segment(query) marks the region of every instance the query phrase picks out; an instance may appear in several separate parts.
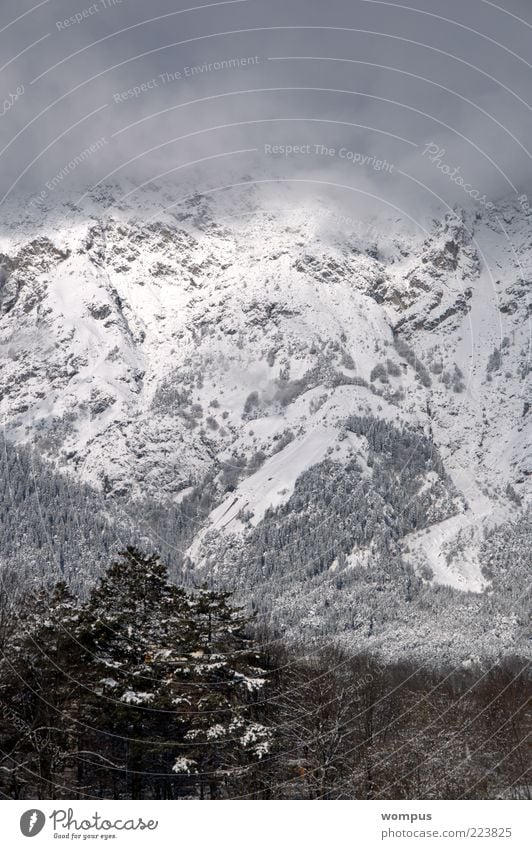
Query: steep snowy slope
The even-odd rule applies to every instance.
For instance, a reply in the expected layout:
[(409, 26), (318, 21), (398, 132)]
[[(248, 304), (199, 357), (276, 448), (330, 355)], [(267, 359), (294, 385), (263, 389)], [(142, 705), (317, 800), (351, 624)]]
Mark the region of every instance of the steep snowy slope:
[[(379, 525), (389, 553), (423, 579), (479, 593), (488, 585), (480, 550), (487, 530), (519, 517), (529, 503), (532, 456), (530, 418), (530, 282), (532, 278), (532, 218), (510, 201), (491, 213), (455, 212), (416, 229), (398, 220), (373, 221), (365, 239), (332, 213), (326, 199), (308, 200), (286, 185), (264, 193), (258, 186), (177, 200), (184, 194), (171, 186), (134, 191), (119, 185), (94, 190), (78, 202), (58, 202), (53, 209), (5, 206), (0, 234), (0, 383), (2, 423), (8, 440), (31, 444), (59, 469), (99, 488), (108, 499), (127, 500), (145, 498), (185, 505), (195, 486), (202, 485), (212, 509), (208, 520), (198, 517), (195, 540), (186, 539), (188, 566), (210, 572), (228, 548), (256, 546), (259, 533), (301, 499), (313, 468), (332, 480), (337, 469), (352, 468), (352, 482), (369, 501), (376, 492), (383, 501), (374, 516), (386, 519), (386, 493), (397, 485), (409, 522), (388, 518), (402, 529), (391, 536)], [(334, 574), (372, 562), (373, 554), (353, 529), (341, 537), (341, 558), (326, 559)], [(388, 474), (394, 463), (397, 451), (410, 447), (393, 479)], [(371, 444), (376, 421), (389, 442)], [(348, 427), (352, 416), (364, 418), (364, 426)]]

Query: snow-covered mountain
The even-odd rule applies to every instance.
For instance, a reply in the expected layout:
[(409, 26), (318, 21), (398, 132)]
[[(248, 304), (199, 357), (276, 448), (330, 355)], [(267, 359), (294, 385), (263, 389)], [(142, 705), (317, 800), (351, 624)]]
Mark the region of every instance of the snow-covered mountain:
[[(442, 584), (486, 598), (493, 589), (485, 538), (513, 526), (520, 540), (530, 497), (532, 458), (530, 418), (530, 283), (532, 279), (532, 217), (510, 200), (491, 212), (456, 211), (417, 226), (399, 219), (375, 219), (361, 227), (321, 199), (304, 198), (288, 186), (250, 186), (186, 198), (173, 186), (135, 190), (117, 184), (94, 190), (76, 201), (55, 199), (54, 208), (6, 204), (0, 234), (0, 383), (2, 424), (9, 442), (33, 445), (56, 469), (100, 491), (107, 504), (154, 501), (189, 511), (203, 493), (203, 507), (174, 540), (168, 527), (166, 545), (179, 549), (188, 570), (235, 580), (242, 592), (263, 598), (270, 593), (291, 611), (277, 620), (283, 626), (304, 608), (315, 625), (329, 615), (310, 601), (314, 591), (324, 604), (327, 587), (335, 586), (334, 609), (345, 585), (387, 563), (423, 588)], [(337, 625), (374, 634), (372, 616), (362, 613)]]

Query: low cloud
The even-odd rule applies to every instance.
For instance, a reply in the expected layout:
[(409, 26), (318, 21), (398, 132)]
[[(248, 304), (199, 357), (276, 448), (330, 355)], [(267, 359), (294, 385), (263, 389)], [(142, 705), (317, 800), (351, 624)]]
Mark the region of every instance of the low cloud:
[[(532, 65), (527, 61), (532, 25), (528, 1), (508, 0), (503, 7), (483, 0), (469, 2), (428, 0), (416, 8), (393, 2), (333, 0), (326, 5), (318, 0), (205, 3), (203, 8), (155, 0), (147, 6), (128, 0), (99, 0), (94, 4), (49, 0), (36, 6), (8, 0), (0, 11), (0, 38), (4, 42), (0, 98), (2, 197), (37, 197), (58, 174), (63, 173), (62, 188), (75, 193), (83, 185), (126, 176), (140, 183), (169, 172), (200, 190), (244, 178), (305, 181), (311, 192), (344, 187), (362, 208), (384, 206), (412, 211), (424, 206), (495, 202), (499, 197), (530, 193), (532, 109), (529, 98)], [(267, 154), (273, 146), (292, 150), (288, 155)], [(94, 157), (82, 153), (104, 139)], [(436, 163), (426, 150), (443, 151)], [(453, 180), (440, 163), (464, 180)]]

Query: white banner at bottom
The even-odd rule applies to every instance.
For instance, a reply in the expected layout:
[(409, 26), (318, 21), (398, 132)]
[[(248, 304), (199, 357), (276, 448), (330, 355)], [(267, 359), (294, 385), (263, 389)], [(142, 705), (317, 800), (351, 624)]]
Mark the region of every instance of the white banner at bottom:
[(2, 845), (8, 847), (28, 846), (30, 840), (35, 839), (34, 847), (85, 845), (128, 847), (215, 847), (219, 849), (251, 849), (255, 847), (322, 849), (331, 846), (368, 849), (375, 847), (434, 847), (509, 847), (521, 849), (532, 845), (530, 833), (530, 804), (525, 801), (445, 801), (423, 802), (341, 801), (223, 801), (202, 803), (194, 801), (43, 801), (5, 801), (1, 803)]

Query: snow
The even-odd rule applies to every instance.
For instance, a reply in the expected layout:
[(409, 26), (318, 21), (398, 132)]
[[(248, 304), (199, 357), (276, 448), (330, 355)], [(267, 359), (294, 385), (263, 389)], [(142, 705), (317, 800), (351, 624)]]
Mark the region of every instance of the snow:
[(349, 433), (342, 442), (338, 442), (339, 431), (335, 428), (318, 425), (313, 430), (294, 440), (268, 460), (264, 464), (256, 473), (247, 478), (213, 510), (203, 531), (196, 538), (193, 545), (186, 554), (194, 560), (199, 554), (202, 541), (208, 532), (240, 532), (245, 528), (242, 513), (249, 517), (249, 523), (253, 526), (258, 525), (268, 509), (278, 507), (288, 501), (293, 493), (296, 481), (304, 471), (321, 462), (332, 448), (338, 446), (340, 453), (334, 453), (335, 460), (344, 458), (350, 449), (354, 450), (359, 447), (361, 440)]
[[(105, 478), (117, 493), (182, 500), (212, 467), (238, 453), (247, 458), (261, 450), (268, 458), (217, 505), (187, 551), (192, 560), (199, 558), (207, 531), (243, 533), (289, 499), (300, 474), (329, 456), (340, 461), (354, 455), (366, 474), (364, 441), (343, 432), (343, 421), (355, 412), (423, 428), (434, 440), (453, 483), (468, 505), (462, 512), (404, 540), (412, 564), (431, 567), (434, 581), (479, 593), (485, 586), (477, 554), (483, 531), (515, 512), (504, 493), (510, 483), (526, 504), (530, 498), (531, 430), (522, 410), (530, 389), (525, 373), (531, 347), (527, 295), (515, 295), (515, 286), (531, 274), (530, 220), (515, 204), (502, 204), (496, 214), (464, 215), (464, 224), (437, 224), (415, 234), (404, 222), (381, 222), (368, 228), (378, 259), (365, 253), (363, 239), (332, 225), (329, 207), (320, 199), (302, 202), (289, 186), (249, 194), (245, 216), (232, 195), (221, 193), (163, 212), (183, 191), (169, 184), (159, 191), (138, 191), (122, 203), (119, 197), (132, 187), (119, 184), (88, 194), (76, 211), (57, 192), (53, 211), (27, 210), (22, 199), (6, 205), (0, 247), (6, 258), (17, 258), (35, 238), (44, 236), (69, 255), (59, 259), (50, 248), (24, 257), (21, 286), (14, 304), (0, 315), (0, 351), (6, 363), (0, 376), (1, 420), (8, 436), (21, 443), (47, 436), (41, 453), (99, 487)], [(398, 326), (426, 367), (438, 357), (449, 372), (457, 365), (464, 375), (464, 391), (455, 392), (431, 372), (431, 387), (422, 386), (394, 348), (392, 329)], [(389, 360), (401, 371), (386, 384), (353, 385), (354, 378), (370, 383), (372, 368)], [(448, 269), (441, 261), (450, 237), (459, 243), (458, 266)], [(501, 349), (502, 368), (487, 378), (487, 361), (495, 348)], [(250, 392), (257, 392), (260, 407), (248, 417), (243, 410)], [(276, 454), (276, 438), (290, 430), (295, 438)], [(352, 552), (351, 562), (367, 562), (367, 552)], [(392, 399), (391, 390), (404, 392), (399, 402)]]
[(152, 693), (142, 692), (137, 692), (132, 690), (128, 690), (121, 696), (121, 701), (130, 704), (141, 704), (146, 703), (152, 701), (154, 697)]
[(211, 515), (210, 519), (214, 528), (228, 528), (242, 509), (252, 512), (251, 524), (256, 525), (263, 517), (267, 509), (277, 507), (289, 500), (298, 477), (307, 469), (323, 460), (328, 450), (334, 443), (338, 434), (336, 429), (319, 426), (302, 437), (296, 439), (283, 449), (265, 462), (261, 469), (247, 479), (240, 485), (235, 493), (231, 493)]
[(172, 767), (172, 772), (180, 774), (189, 774), (193, 773), (197, 771), (197, 764), (191, 759), (183, 756), (178, 758), (175, 762)]

